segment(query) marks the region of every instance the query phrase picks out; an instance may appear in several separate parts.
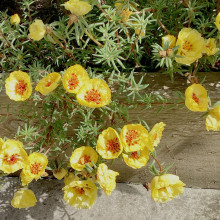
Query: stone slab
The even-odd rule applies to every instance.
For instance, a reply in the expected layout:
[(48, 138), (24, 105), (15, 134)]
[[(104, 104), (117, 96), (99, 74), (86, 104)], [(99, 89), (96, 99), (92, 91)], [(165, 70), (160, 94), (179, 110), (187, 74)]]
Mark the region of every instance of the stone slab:
[(220, 220), (220, 190), (210, 189), (200, 189), (186, 188), (184, 194), (169, 202), (161, 204), (153, 202), (150, 197), (150, 193), (140, 184), (136, 185), (132, 184), (118, 183), (116, 189), (111, 196), (107, 197), (101, 189), (100, 191), (96, 202), (92, 209), (88, 210), (78, 210), (68, 205), (63, 202), (63, 194), (62, 190), (63, 185), (63, 181), (44, 179), (30, 184), (30, 188), (34, 191), (38, 200), (37, 205), (34, 207), (26, 209), (15, 209), (9, 204), (14, 192), (19, 184), (18, 178), (14, 177), (15, 178), (4, 178), (5, 182), (2, 186), (0, 193), (0, 219), (3, 220), (160, 220)]

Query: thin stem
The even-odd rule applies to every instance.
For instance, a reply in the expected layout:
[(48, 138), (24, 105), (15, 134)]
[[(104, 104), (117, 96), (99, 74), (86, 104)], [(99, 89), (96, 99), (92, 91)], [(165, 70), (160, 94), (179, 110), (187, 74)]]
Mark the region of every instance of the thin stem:
[(106, 16), (109, 21), (112, 19), (110, 17), (103, 8), (98, 4), (95, 5), (106, 15)]
[(66, 48), (60, 41), (53, 32), (51, 33), (50, 33), (54, 39), (56, 41), (66, 54), (76, 62), (77, 62), (74, 56), (73, 55), (73, 54), (67, 52), (66, 49)]
[(159, 174), (163, 171), (162, 167), (159, 161), (151, 154), (152, 157), (158, 165), (160, 170)]
[(99, 46), (102, 47), (104, 47), (101, 43), (94, 38), (91, 34), (90, 35), (86, 29), (85, 30), (85, 34), (95, 43)]
[(161, 21), (162, 20), (158, 19), (158, 22), (163, 29), (166, 33), (170, 34), (170, 32), (164, 25)]
[(8, 47), (11, 47), (11, 44), (10, 43), (5, 36), (1, 30), (0, 29), (0, 34), (4, 39)]

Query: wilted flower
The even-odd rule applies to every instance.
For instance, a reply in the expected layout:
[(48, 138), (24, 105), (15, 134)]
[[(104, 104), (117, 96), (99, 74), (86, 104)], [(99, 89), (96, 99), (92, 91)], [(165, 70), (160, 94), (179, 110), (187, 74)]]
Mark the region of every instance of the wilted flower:
[(32, 207), (36, 205), (37, 200), (32, 190), (28, 189), (19, 189), (14, 195), (13, 199), (11, 201), (11, 205), (15, 208), (20, 208), (18, 209)]
[(145, 29), (142, 28), (141, 24), (137, 24), (137, 22), (132, 23), (134, 24), (134, 28), (136, 36), (137, 35), (139, 35), (139, 37), (144, 37), (145, 35)]
[(220, 31), (220, 11), (216, 17), (216, 22), (214, 22), (218, 30)]
[(5, 173), (13, 173), (23, 168), (27, 162), (28, 160), (28, 156), (26, 152), (23, 148), (23, 143), (17, 140), (8, 140), (4, 142), (0, 150), (0, 170), (1, 170)]
[(119, 1), (116, 1), (115, 6), (117, 11), (121, 11), (120, 13), (120, 17), (122, 17), (121, 22), (126, 22), (128, 20), (132, 13), (133, 12), (128, 9), (130, 8), (125, 7), (122, 11), (123, 5), (124, 4)]
[(216, 43), (214, 38), (210, 38), (206, 40), (205, 39), (205, 44), (204, 49), (205, 53), (209, 56), (216, 54), (218, 51), (217, 46), (216, 48)]
[(54, 170), (53, 173), (54, 177), (55, 177), (59, 180), (63, 179), (67, 173), (67, 171), (63, 168), (62, 168), (58, 170)]
[(36, 180), (39, 179), (41, 175), (45, 172), (45, 169), (48, 163), (48, 160), (46, 156), (40, 153), (33, 152), (35, 153), (30, 154), (28, 158), (28, 163), (23, 169), (20, 176), (22, 184), (22, 186), (28, 185), (34, 178)]
[(31, 80), (29, 76), (26, 72), (18, 71), (13, 71), (5, 81), (5, 85), (6, 93), (9, 97), (11, 99), (15, 101), (24, 101), (30, 97), (32, 92)]
[(111, 100), (111, 91), (110, 89), (104, 80), (98, 79), (92, 79), (88, 81), (87, 81), (80, 89), (76, 96), (77, 100), (81, 105), (86, 106), (91, 108), (95, 108), (102, 107), (109, 104)]
[(68, 185), (73, 181), (79, 181), (80, 180), (78, 176), (76, 176), (72, 173), (67, 173), (69, 174), (64, 177), (64, 182), (65, 186)]
[(130, 152), (129, 156), (128, 154), (122, 154), (124, 160), (127, 165), (135, 169), (141, 168), (142, 167), (146, 165), (149, 159), (149, 152), (147, 148), (145, 147), (144, 149), (139, 151), (139, 152), (136, 151)]
[(216, 107), (210, 110), (206, 118), (206, 121), (205, 122), (207, 131), (212, 130), (212, 131), (216, 131), (220, 130), (220, 105), (219, 103)]
[[(162, 122), (155, 124), (154, 126), (149, 133), (149, 138), (150, 142), (153, 142), (153, 146), (155, 147), (158, 146), (158, 145), (160, 142), (162, 135), (162, 131), (163, 133), (164, 128), (166, 125)], [(153, 151), (153, 149), (150, 150)]]
[(176, 43), (176, 37), (172, 35), (168, 34), (168, 35), (162, 37), (162, 47), (164, 47), (165, 42), (168, 41), (169, 41), (170, 44), (169, 49), (171, 49), (175, 47)]
[(46, 27), (43, 22), (42, 20), (37, 19), (30, 25), (29, 29), (30, 35), (29, 33), (28, 37), (34, 40), (38, 41), (42, 39), (46, 33)]
[(66, 203), (79, 209), (90, 209), (95, 202), (97, 197), (97, 188), (95, 184), (90, 180), (85, 180), (83, 181), (73, 181), (71, 182), (63, 188), (64, 192), (64, 199)]
[(80, 171), (84, 169), (86, 165), (87, 164), (92, 167), (94, 162), (95, 165), (98, 159), (98, 155), (95, 150), (91, 147), (86, 146), (82, 146), (82, 147), (75, 149), (70, 158), (70, 163), (72, 168), (76, 170)]
[(209, 100), (206, 89), (201, 85), (199, 84), (193, 84), (187, 88), (185, 92), (185, 104), (189, 110), (193, 111), (197, 112), (195, 111), (203, 112), (207, 111), (208, 107)]
[(61, 77), (59, 73), (55, 72), (49, 74), (48, 75), (39, 81), (35, 89), (35, 90), (40, 92), (43, 95), (47, 95), (51, 92), (55, 90), (57, 88), (59, 84), (58, 84), (61, 79)]
[(100, 163), (98, 168), (97, 171), (97, 181), (100, 185), (100, 187), (104, 190), (105, 194), (109, 196), (111, 193), (116, 187), (116, 176), (120, 174), (119, 173), (112, 170), (108, 169), (107, 165), (104, 164), (104, 163)]
[(18, 14), (13, 14), (15, 15), (12, 15), (10, 19), (10, 23), (13, 25), (18, 25), (20, 22), (20, 18)]
[(165, 202), (177, 197), (178, 195), (183, 193), (185, 184), (181, 181), (180, 181), (178, 176), (170, 174), (166, 174), (159, 176), (155, 176), (151, 182), (151, 196), (154, 201), (159, 202)]
[(64, 3), (64, 5), (65, 9), (70, 11), (73, 14), (77, 16), (82, 16), (90, 12), (92, 9), (91, 5), (87, 2), (79, 0), (70, 0)]
[(189, 28), (183, 28), (179, 33), (177, 42), (176, 43), (177, 46), (179, 46), (177, 55), (179, 55), (183, 57), (184, 58), (179, 58), (177, 57), (175, 58), (176, 62), (183, 64), (189, 65), (198, 59), (202, 57), (202, 53), (204, 49), (204, 39), (202, 38), (200, 33), (196, 30)]
[(82, 86), (89, 80), (89, 77), (86, 71), (81, 65), (77, 64), (76, 65), (69, 67), (65, 72), (62, 79), (63, 86), (66, 91), (70, 93), (77, 93)]
[(113, 128), (109, 127), (109, 128), (104, 130), (99, 136), (98, 138), (97, 145), (96, 149), (99, 154), (105, 159), (113, 159), (118, 157), (122, 152), (123, 151), (123, 147), (119, 136), (117, 132)]
[(123, 127), (120, 134), (120, 137), (123, 144), (124, 150), (127, 152), (131, 152), (141, 150), (145, 148), (143, 147), (148, 147), (149, 149), (148, 132), (141, 124), (128, 124)]

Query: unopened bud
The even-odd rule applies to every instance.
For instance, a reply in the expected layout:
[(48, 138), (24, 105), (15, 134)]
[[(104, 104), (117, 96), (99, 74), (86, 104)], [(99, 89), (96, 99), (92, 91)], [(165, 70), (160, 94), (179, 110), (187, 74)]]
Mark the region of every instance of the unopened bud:
[(69, 17), (68, 26), (70, 26), (78, 20), (78, 16), (74, 15), (75, 14), (70, 14)]
[(167, 51), (159, 51), (159, 55), (162, 57), (166, 57), (167, 55)]

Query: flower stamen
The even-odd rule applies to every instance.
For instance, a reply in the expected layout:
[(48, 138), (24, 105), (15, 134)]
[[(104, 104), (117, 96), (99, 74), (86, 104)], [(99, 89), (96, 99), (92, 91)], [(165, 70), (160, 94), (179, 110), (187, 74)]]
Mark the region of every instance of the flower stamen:
[(27, 88), (27, 83), (24, 82), (24, 80), (19, 80), (16, 84), (15, 88), (15, 92), (20, 95), (23, 95)]
[(37, 162), (35, 162), (31, 164), (30, 168), (30, 172), (35, 175), (39, 174), (40, 171), (41, 173), (42, 169), (42, 164)]
[(72, 77), (71, 78), (68, 82), (69, 89), (72, 90), (76, 89), (79, 84), (79, 81), (77, 75), (74, 73), (72, 73)]
[(120, 145), (118, 141), (118, 138), (116, 138), (108, 140), (106, 144), (107, 150), (113, 153), (114, 154), (119, 152), (120, 150)]
[(126, 133), (125, 138), (126, 142), (128, 145), (129, 146), (137, 144), (139, 140), (138, 138), (139, 136), (138, 132), (135, 130), (128, 130)]
[(16, 163), (17, 163), (18, 159), (19, 159), (19, 155), (17, 154), (12, 154), (11, 156), (5, 155), (4, 154), (4, 159), (2, 160), (8, 164), (8, 165), (12, 165)]
[(85, 101), (89, 102), (93, 102), (97, 104), (100, 104), (101, 102), (101, 94), (97, 91), (99, 90), (92, 89), (89, 91), (87, 91), (85, 96), (84, 97)]
[(80, 158), (78, 162), (80, 165), (83, 165), (87, 163), (91, 162), (91, 160), (90, 156), (85, 155), (81, 157)]
[(194, 92), (192, 95), (192, 99), (198, 104), (199, 104), (199, 99)]

